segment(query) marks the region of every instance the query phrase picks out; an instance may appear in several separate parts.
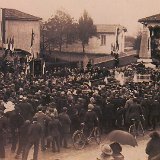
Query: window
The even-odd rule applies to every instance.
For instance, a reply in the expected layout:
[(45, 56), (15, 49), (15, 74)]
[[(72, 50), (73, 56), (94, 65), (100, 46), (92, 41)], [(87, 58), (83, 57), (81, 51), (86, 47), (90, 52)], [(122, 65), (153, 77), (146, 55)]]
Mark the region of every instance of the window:
[(101, 35), (101, 45), (106, 45), (106, 35)]

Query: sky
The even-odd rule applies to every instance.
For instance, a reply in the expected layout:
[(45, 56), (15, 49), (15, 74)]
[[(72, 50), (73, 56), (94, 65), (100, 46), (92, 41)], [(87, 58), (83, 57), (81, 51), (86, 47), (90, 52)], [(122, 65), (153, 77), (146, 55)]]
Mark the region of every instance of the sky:
[(48, 20), (51, 16), (54, 16), (55, 12), (60, 9), (65, 11), (71, 15), (73, 17), (78, 20), (81, 15), (82, 15), (84, 10), (86, 10), (92, 18), (94, 22), (94, 24), (120, 24), (126, 27), (128, 31), (127, 34), (129, 35), (133, 35), (135, 36), (138, 31), (142, 26), (139, 22), (138, 24), (138, 19), (160, 13), (160, 0), (0, 0), (0, 7), (3, 8), (10, 8), (17, 9), (24, 12), (43, 18), (44, 21)]

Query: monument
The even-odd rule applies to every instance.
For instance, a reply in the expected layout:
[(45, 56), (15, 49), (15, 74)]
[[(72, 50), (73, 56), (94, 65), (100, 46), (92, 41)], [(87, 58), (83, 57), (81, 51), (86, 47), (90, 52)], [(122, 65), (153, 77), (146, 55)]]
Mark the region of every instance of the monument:
[(152, 16), (140, 19), (137, 21), (143, 24), (143, 29), (141, 42), (139, 56), (138, 62), (143, 62), (146, 67), (150, 67), (154, 68), (155, 66), (151, 63), (152, 61), (152, 55), (156, 54), (160, 54), (160, 14), (157, 14)]

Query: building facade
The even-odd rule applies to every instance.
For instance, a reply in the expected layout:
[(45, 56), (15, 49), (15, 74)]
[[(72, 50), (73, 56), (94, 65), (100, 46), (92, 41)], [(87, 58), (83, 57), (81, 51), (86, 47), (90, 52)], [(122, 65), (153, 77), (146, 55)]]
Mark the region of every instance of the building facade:
[[(90, 38), (89, 41), (88, 45), (85, 46), (85, 53), (105, 54), (109, 54), (112, 52), (120, 52), (118, 53), (124, 52), (125, 36), (126, 28), (120, 25), (112, 25), (98, 24), (97, 26), (96, 24), (97, 30), (97, 36), (95, 37)], [(76, 42), (76, 43), (65, 46), (62, 47), (62, 51), (67, 52), (82, 52), (82, 47), (81, 42)]]
[(14, 49), (17, 50), (17, 49), (20, 50), (31, 53), (35, 58), (40, 52), (40, 22), (41, 18), (37, 17), (34, 16), (14, 9), (1, 8), (1, 39), (3, 44), (6, 44), (2, 46), (5, 46), (10, 43), (11, 43), (14, 45)]

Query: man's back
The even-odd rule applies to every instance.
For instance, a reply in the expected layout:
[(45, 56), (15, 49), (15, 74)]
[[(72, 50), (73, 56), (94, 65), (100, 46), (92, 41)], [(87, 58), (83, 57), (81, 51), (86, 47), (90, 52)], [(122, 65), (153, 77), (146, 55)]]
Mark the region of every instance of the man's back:
[(85, 115), (85, 120), (84, 120), (86, 125), (90, 126), (91, 127), (95, 127), (93, 126), (97, 125), (98, 118), (97, 117), (96, 113), (93, 111), (87, 111)]
[(42, 130), (41, 125), (37, 122), (33, 122), (29, 128), (28, 134), (29, 138), (29, 140), (34, 141), (39, 140), (41, 137)]

